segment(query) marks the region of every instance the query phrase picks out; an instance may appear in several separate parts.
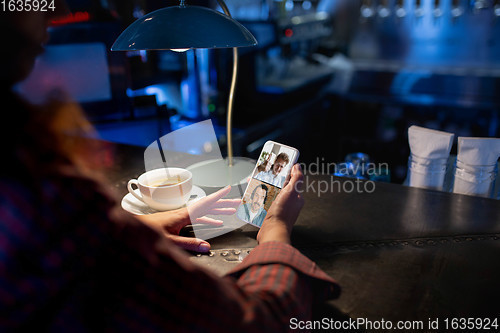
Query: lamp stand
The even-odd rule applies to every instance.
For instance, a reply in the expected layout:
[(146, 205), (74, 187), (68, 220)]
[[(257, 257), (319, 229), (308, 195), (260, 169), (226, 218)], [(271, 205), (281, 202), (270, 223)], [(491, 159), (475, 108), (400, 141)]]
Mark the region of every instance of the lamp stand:
[[(230, 89), (228, 98), (227, 115), (226, 127), (227, 131), (227, 142), (228, 162), (230, 167), (234, 166), (233, 165), (233, 158), (232, 135), (232, 115), (234, 100), (234, 95), (235, 91), (238, 72), (238, 51), (236, 47), (233, 48), (233, 68)], [(223, 0), (217, 0), (217, 2), (227, 16), (231, 18), (232, 17), (229, 10), (227, 6)]]
[[(193, 173), (193, 183), (203, 188), (208, 194), (222, 187), (229, 185), (236, 185), (246, 183), (247, 179), (251, 174), (254, 168), (255, 162), (249, 158), (237, 157), (233, 157), (232, 134), (232, 118), (234, 102), (234, 97), (238, 72), (238, 51), (236, 47), (233, 48), (233, 69), (228, 99), (226, 127), (227, 145), (227, 159), (221, 160), (210, 160), (195, 164), (187, 168)], [(227, 16), (231, 17), (229, 10), (223, 0), (217, 0), (219, 5)]]
[(229, 166), (233, 166), (233, 158), (232, 135), (232, 115), (234, 100), (234, 96), (237, 78), (238, 70), (238, 53), (237, 48), (233, 48), (233, 69), (231, 82), (228, 100), (227, 113), (226, 129), (227, 133), (227, 144), (228, 160)]

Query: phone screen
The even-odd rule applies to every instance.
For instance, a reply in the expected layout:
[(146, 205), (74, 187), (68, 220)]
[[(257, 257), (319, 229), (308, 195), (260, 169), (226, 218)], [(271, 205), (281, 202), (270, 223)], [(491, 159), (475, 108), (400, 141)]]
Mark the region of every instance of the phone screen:
[(237, 211), (237, 216), (242, 220), (255, 226), (260, 227), (272, 203), (283, 187), (286, 179), (291, 169), (296, 162), (299, 154), (297, 149), (274, 142), (268, 141), (264, 146), (262, 151), (258, 159), (250, 180), (242, 199), (242, 202)]

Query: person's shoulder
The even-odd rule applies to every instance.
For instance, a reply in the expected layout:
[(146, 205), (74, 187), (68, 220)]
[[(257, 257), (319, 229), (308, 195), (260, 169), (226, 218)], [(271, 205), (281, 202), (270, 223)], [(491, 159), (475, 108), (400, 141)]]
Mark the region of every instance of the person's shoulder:
[(28, 221), (43, 219), (54, 225), (65, 220), (80, 220), (93, 214), (99, 214), (104, 218), (111, 209), (116, 205), (116, 201), (110, 190), (97, 180), (85, 175), (73, 166), (69, 165), (58, 168), (49, 173), (41, 175), (28, 174), (21, 176), (0, 177), (0, 182), (3, 192), (0, 198), (0, 204), (11, 212), (18, 211), (24, 211), (18, 217)]
[(60, 166), (51, 174), (43, 178), (42, 183), (45, 196), (51, 196), (52, 195), (69, 199), (73, 198), (85, 202), (91, 202), (102, 203), (108, 205), (116, 203), (116, 198), (111, 190), (111, 186), (108, 186), (100, 179), (87, 174), (81, 171), (75, 166), (70, 164)]
[(259, 172), (258, 172), (256, 176), (255, 177), (255, 178), (260, 177), (261, 177), (267, 173), (265, 171), (261, 171)]
[(259, 173), (261, 179), (262, 178), (270, 178), (268, 177), (272, 176), (272, 171), (270, 170), (268, 171), (263, 171)]
[[(30, 208), (33, 207), (36, 201), (31, 188), (26, 183), (19, 179), (14, 178), (0, 177), (0, 188), (2, 188), (0, 196), (0, 208), (7, 210), (11, 213), (16, 210), (20, 210), (26, 213), (30, 213)], [(12, 217), (12, 214), (6, 214)]]

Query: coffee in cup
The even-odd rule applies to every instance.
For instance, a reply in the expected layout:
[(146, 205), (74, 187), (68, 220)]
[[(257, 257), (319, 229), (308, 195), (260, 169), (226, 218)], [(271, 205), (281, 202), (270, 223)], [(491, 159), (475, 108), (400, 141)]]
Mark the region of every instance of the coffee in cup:
[[(192, 175), (190, 171), (180, 168), (159, 168), (147, 172), (143, 174), (136, 179), (131, 179), (128, 183), (127, 187), (129, 192), (135, 197), (140, 200), (153, 209), (160, 211), (171, 210), (184, 206), (189, 200), (192, 188)], [(140, 194), (136, 193), (133, 188), (132, 185), (138, 186)]]

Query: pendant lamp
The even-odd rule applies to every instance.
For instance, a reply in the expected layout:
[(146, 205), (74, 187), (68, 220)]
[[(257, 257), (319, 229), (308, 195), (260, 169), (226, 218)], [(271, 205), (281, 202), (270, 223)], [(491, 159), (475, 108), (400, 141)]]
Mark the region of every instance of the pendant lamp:
[(239, 182), (249, 176), (253, 169), (253, 164), (250, 159), (239, 158), (233, 159), (232, 136), (232, 122), (233, 102), (238, 70), (238, 54), (237, 47), (257, 46), (257, 40), (245, 27), (231, 17), (229, 10), (223, 0), (216, 0), (226, 15), (209, 8), (186, 5), (184, 0), (180, 0), (179, 6), (166, 7), (152, 12), (138, 19), (124, 30), (116, 40), (110, 50), (115, 51), (150, 50), (166, 50), (183, 51), (195, 48), (233, 48), (233, 69), (228, 99), (227, 114), (227, 145), (228, 157), (227, 161), (207, 161), (199, 164), (190, 169), (193, 174), (193, 180), (196, 173), (200, 173), (197, 178), (205, 179), (208, 183), (198, 185), (215, 188)]
[(123, 31), (114, 43), (111, 49), (112, 51), (153, 50), (205, 48), (223, 48), (253, 46), (257, 44), (255, 37), (242, 25), (229, 16), (229, 12), (225, 15), (212, 9), (198, 6), (187, 6), (181, 0), (181, 5), (163, 8), (152, 12), (138, 19)]

